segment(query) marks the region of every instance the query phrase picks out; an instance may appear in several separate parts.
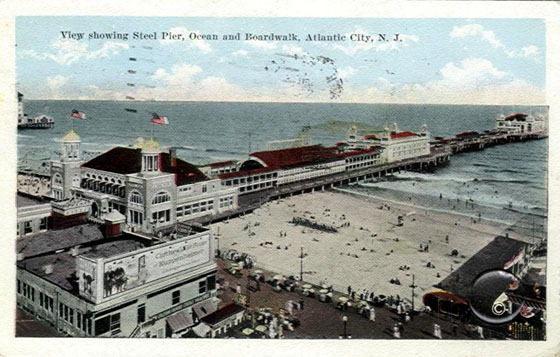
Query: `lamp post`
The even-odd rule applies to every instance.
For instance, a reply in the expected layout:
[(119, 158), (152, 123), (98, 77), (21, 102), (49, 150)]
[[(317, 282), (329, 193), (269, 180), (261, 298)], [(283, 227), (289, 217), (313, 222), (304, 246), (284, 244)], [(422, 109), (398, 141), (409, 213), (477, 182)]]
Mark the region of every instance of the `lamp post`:
[(412, 278), (412, 285), (411, 283), (410, 287), (412, 291), (412, 300), (411, 298), (412, 303), (412, 307), (411, 316), (414, 312), (414, 305), (415, 295), (414, 290), (417, 286), (415, 284), (415, 276), (413, 273)]
[(300, 261), (300, 281), (303, 282), (303, 257), (304, 259), (303, 245), (301, 246)]
[(347, 323), (348, 319), (346, 315), (342, 317), (343, 325), (343, 333), (342, 337), (343, 339), (347, 339), (348, 338), (347, 331)]

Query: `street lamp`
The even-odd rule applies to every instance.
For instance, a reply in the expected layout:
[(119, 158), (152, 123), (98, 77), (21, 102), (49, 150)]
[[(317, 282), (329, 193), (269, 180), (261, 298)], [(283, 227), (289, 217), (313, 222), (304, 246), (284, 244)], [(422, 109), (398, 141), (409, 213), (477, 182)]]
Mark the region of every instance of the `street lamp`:
[(412, 278), (412, 283), (409, 287), (411, 288), (412, 292), (412, 308), (411, 315), (414, 314), (414, 304), (415, 296), (414, 289), (418, 286), (416, 285), (415, 284), (415, 276), (413, 273)]
[(342, 339), (346, 339), (348, 338), (347, 331), (347, 323), (348, 319), (346, 315), (342, 317), (343, 325), (343, 333), (341, 337)]
[(303, 257), (304, 259), (303, 245), (301, 246), (300, 261), (300, 281), (303, 282)]

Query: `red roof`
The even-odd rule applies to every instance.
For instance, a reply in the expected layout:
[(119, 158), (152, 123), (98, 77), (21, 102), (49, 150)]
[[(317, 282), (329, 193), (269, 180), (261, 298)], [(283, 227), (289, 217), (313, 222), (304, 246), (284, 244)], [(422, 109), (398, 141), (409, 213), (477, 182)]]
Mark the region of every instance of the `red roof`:
[(214, 325), (233, 315), (238, 313), (244, 311), (244, 307), (241, 306), (234, 303), (231, 303), (200, 319), (204, 322), (209, 325)]
[(268, 168), (282, 168), (292, 166), (300, 166), (305, 164), (331, 160), (336, 156), (333, 156), (337, 153), (336, 148), (326, 148), (320, 145), (310, 145), (312, 146), (307, 146), (276, 150), (252, 153), (251, 156), (258, 158), (265, 163)]
[(441, 300), (449, 300), (453, 302), (453, 303), (457, 303), (461, 304), (468, 305), (468, 302), (452, 293), (442, 290), (436, 290), (438, 291), (433, 291), (425, 293), (422, 297), (422, 300), (425, 301), (426, 297), (431, 295)]
[(365, 140), (376, 139), (377, 139), (377, 136), (374, 134), (367, 134), (369, 135), (365, 135), (364, 138)]
[(524, 119), (529, 115), (522, 113), (513, 113), (515, 114), (511, 114), (505, 117), (504, 120), (513, 120), (520, 119)]
[[(101, 154), (81, 165), (83, 167), (110, 172), (121, 174), (129, 174), (141, 172), (141, 149), (122, 147), (116, 147), (106, 152)], [(160, 168), (163, 172), (176, 174), (176, 182), (178, 186), (191, 183), (202, 181), (207, 179), (201, 171), (194, 166), (180, 159), (176, 159), (176, 166), (172, 168), (169, 153), (160, 153)]]
[(479, 134), (478, 132), (474, 131), (465, 131), (467, 132), (463, 132), (456, 135), (457, 138), (473, 136), (478, 136)]
[(401, 138), (417, 136), (418, 135), (412, 132), (406, 131), (405, 132), (391, 133), (390, 137), (392, 138), (390, 139), (397, 139)]

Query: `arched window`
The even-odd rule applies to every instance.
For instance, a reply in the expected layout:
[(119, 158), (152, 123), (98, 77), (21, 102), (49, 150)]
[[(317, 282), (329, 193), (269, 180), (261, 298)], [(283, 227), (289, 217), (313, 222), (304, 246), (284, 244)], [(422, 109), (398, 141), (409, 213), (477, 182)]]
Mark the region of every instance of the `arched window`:
[(129, 198), (129, 202), (139, 204), (143, 204), (143, 200), (142, 196), (139, 192), (135, 191), (134, 191), (130, 194)]
[(53, 178), (53, 180), (54, 184), (58, 185), (62, 185), (62, 176), (58, 173), (56, 173)]
[(169, 195), (165, 192), (162, 191), (162, 192), (157, 193), (154, 197), (152, 201), (152, 204), (158, 204), (170, 201), (171, 199)]

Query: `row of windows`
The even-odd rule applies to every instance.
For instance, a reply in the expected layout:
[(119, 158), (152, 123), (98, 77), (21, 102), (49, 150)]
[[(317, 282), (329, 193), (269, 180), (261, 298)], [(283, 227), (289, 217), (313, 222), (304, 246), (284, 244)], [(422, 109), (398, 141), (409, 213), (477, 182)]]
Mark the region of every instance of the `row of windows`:
[(21, 282), (18, 278), (17, 283), (17, 293), (22, 295), (33, 302), (35, 301), (35, 288), (29, 285), (24, 282)]
[(40, 307), (44, 308), (45, 310), (50, 312), (54, 312), (54, 299), (51, 297), (47, 295), (40, 291), (39, 295), (39, 299)]
[(159, 171), (158, 155), (154, 155), (152, 156), (143, 156), (143, 171)]
[(364, 162), (357, 164), (352, 165), (348, 165), (346, 168), (346, 170), (351, 170), (358, 169), (366, 167), (374, 166), (377, 162), (375, 161), (371, 161), (373, 162)]
[(125, 196), (125, 187), (108, 183), (98, 181), (94, 181), (90, 179), (82, 179), (81, 182), (80, 187), (86, 189), (101, 193), (112, 194), (112, 195), (124, 198)]
[(171, 219), (170, 213), (170, 209), (166, 209), (168, 210), (164, 210), (152, 213), (152, 219), (154, 223), (162, 223), (169, 222)]
[(278, 176), (278, 172), (273, 172), (275, 173), (256, 175), (252, 176), (233, 179), (225, 181), (222, 182), (222, 185), (230, 186), (234, 186), (247, 183), (258, 182), (261, 180), (268, 180), (279, 177)]
[(129, 197), (129, 202), (137, 204), (143, 204), (143, 199), (141, 194), (135, 191), (131, 193)]
[(95, 174), (86, 173), (85, 176), (87, 178), (98, 179), (101, 181), (116, 183), (120, 185), (122, 184), (122, 181), (119, 179), (104, 177), (100, 175), (98, 176)]
[(182, 206), (178, 206), (176, 210), (177, 217), (187, 216), (193, 214), (202, 212), (211, 211), (214, 209), (214, 200), (206, 200), (208, 201), (203, 201), (191, 204), (184, 205)]
[(219, 199), (219, 207), (222, 208), (228, 208), (233, 206), (233, 196), (226, 196), (228, 197), (223, 197)]
[(347, 158), (346, 161), (347, 163), (351, 163), (363, 161), (367, 160), (371, 160), (377, 158), (378, 155), (366, 155), (364, 156), (355, 157)]
[(269, 187), (273, 187), (275, 183), (276, 182), (270, 182), (269, 180), (269, 182), (252, 185), (244, 186), (245, 187), (240, 187), (240, 192), (251, 191), (253, 191)]
[(170, 195), (165, 192), (160, 192), (156, 194), (152, 200), (152, 204), (158, 204), (167, 202), (171, 200)]
[(70, 324), (73, 325), (74, 321), (74, 310), (61, 302), (59, 304), (58, 312), (58, 316)]
[[(60, 302), (58, 303), (58, 317), (69, 324), (74, 325), (74, 309)], [(79, 329), (88, 334), (91, 335), (92, 325), (92, 320), (79, 311), (76, 311), (76, 325)], [(17, 293), (22, 295), (33, 302), (35, 301), (35, 288), (17, 279)], [(47, 312), (54, 313), (54, 298), (39, 290), (39, 306)]]
[[(51, 225), (51, 217), (42, 217), (44, 218), (40, 218), (39, 225), (39, 231), (43, 231), (48, 229)], [(32, 221), (24, 221), (23, 224), (23, 234), (26, 235), (32, 233), (33, 233)], [(17, 227), (17, 234), (19, 237), (20, 233), (20, 225), (18, 222)]]

